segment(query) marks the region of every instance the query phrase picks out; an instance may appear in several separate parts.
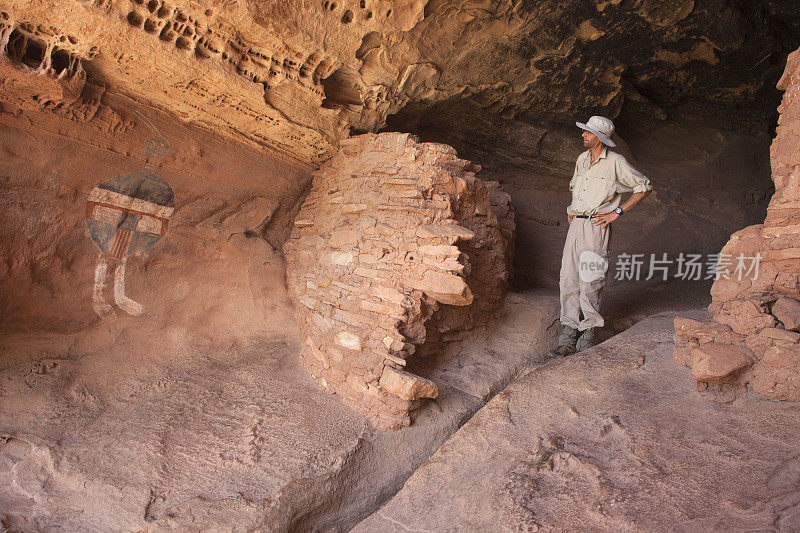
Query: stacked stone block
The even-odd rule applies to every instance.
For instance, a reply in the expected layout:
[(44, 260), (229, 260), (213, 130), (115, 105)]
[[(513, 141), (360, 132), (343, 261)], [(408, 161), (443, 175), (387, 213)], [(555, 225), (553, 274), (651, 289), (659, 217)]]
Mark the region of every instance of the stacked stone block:
[(321, 387), (342, 397), (344, 401), (370, 418), (377, 427), (392, 429), (410, 424), (410, 412), (439, 393), (436, 384), (406, 370), (407, 362), (427, 340), (433, 322), (444, 332), (463, 331), (499, 310), (509, 273), (513, 215), (509, 199), (496, 183), (488, 186), (474, 175), (480, 167), (458, 157), (452, 147), (434, 143), (420, 143), (410, 134), (386, 133), (357, 136), (343, 141), (339, 152), (314, 175), (313, 186), (297, 217), (291, 237), (284, 247), (289, 293), (296, 305), (298, 320), (307, 340), (302, 355), (305, 368)]
[(731, 257), (760, 255), (758, 276), (719, 278), (712, 287), (712, 303), (709, 308), (710, 321), (703, 322), (682, 318), (676, 318), (675, 360), (680, 364), (689, 366), (701, 389), (707, 389), (711, 385), (718, 391), (732, 388), (742, 390), (748, 385), (755, 393), (781, 400), (800, 401), (800, 96), (800, 49), (789, 56), (785, 72), (777, 87), (785, 92), (779, 110), (780, 116), (775, 138), (771, 147), (772, 176), (775, 183), (775, 192), (770, 202), (763, 225), (751, 226), (733, 234), (721, 253)]

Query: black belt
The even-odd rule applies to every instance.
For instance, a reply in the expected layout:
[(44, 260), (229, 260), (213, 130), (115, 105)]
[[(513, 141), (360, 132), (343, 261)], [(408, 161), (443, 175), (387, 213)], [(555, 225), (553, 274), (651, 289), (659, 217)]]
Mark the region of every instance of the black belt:
[(591, 218), (591, 215), (576, 215), (573, 217), (578, 218), (582, 218), (586, 219)]

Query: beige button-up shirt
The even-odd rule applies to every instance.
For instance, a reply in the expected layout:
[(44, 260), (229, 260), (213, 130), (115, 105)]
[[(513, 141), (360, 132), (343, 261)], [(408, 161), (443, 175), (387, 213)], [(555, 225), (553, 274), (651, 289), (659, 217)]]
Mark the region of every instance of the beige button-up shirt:
[(572, 192), (572, 204), (566, 208), (569, 215), (588, 215), (609, 213), (615, 210), (620, 204), (623, 193), (632, 192), (644, 192), (652, 189), (649, 179), (629, 164), (624, 156), (618, 153), (604, 149), (599, 158), (592, 164), (590, 150), (585, 151), (578, 157), (573, 175), (569, 187)]

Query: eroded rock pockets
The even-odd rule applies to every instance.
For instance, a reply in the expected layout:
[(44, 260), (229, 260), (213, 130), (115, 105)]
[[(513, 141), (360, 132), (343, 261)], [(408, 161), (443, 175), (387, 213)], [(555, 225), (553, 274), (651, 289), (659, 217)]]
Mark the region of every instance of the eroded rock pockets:
[(287, 284), (305, 340), (302, 358), (307, 371), (323, 389), (336, 394), (380, 428), (395, 429), (410, 423), (410, 412), (438, 394), (436, 383), (405, 370), (408, 361), (428, 339), (446, 340), (499, 311), (510, 270), (514, 216), (508, 196), (497, 183), (485, 183), (475, 175), (481, 167), (459, 158), (452, 147), (434, 143), (420, 143), (410, 134), (386, 133), (362, 135), (345, 140), (340, 151), (315, 174), (312, 187), (295, 221), (294, 230), (284, 247), (287, 263)]
[(166, 43), (173, 44), (177, 49), (192, 53), (201, 59), (214, 59), (230, 63), (238, 73), (264, 85), (265, 89), (273, 88), (288, 80), (302, 85), (321, 99), (323, 95), (321, 80), (331, 75), (339, 65), (339, 61), (333, 58), (326, 58), (321, 50), (301, 51), (283, 43), (271, 43), (266, 46), (247, 41), (232, 27), (219, 20), (213, 9), (198, 10), (163, 0), (131, 0), (125, 18), (130, 25), (156, 37)]
[(800, 88), (800, 49), (789, 56), (785, 72), (777, 87), (785, 92), (779, 110), (780, 116), (776, 136), (771, 147), (771, 164), (775, 191), (767, 210), (767, 216), (763, 224), (748, 227), (733, 234), (721, 253), (724, 258), (759, 257), (757, 275), (720, 277), (711, 288), (712, 302), (709, 308), (710, 321), (702, 322), (680, 318), (675, 319), (675, 358), (678, 363), (689, 367), (701, 390), (709, 389), (715, 393), (739, 393), (748, 385), (759, 395), (782, 400), (800, 401), (800, 276), (800, 100), (797, 95)]
[[(60, 32), (54, 28), (42, 25), (38, 26), (13, 21), (6, 12), (0, 12), (0, 81), (1, 93), (5, 101), (25, 105), (35, 100), (41, 106), (55, 105), (72, 102), (79, 96), (84, 86), (86, 75), (82, 65), (83, 57), (75, 48), (76, 38)], [(89, 50), (86, 55), (93, 55), (97, 50)]]
[(106, 84), (95, 79), (83, 68), (99, 54), (99, 48), (81, 42), (71, 34), (53, 26), (16, 20), (3, 11), (0, 15), (0, 97), (2, 109), (17, 114), (22, 111), (49, 112), (61, 118), (88, 125), (110, 134), (126, 133), (136, 125), (134, 121), (101, 102), (106, 91)]
[(81, 71), (81, 57), (69, 48), (77, 41), (73, 37), (59, 34), (56, 29), (44, 27), (34, 27), (29, 24), (17, 24), (11, 21), (7, 13), (0, 11), (0, 48), (7, 60), (30, 72), (48, 74), (60, 79), (72, 77)]
[[(0, 61), (0, 89), (4, 102), (26, 109), (55, 111), (72, 119), (72, 113), (63, 112), (83, 93), (110, 88), (134, 99), (192, 116), (194, 120), (225, 125), (220, 131), (227, 133), (231, 126), (249, 142), (271, 146), (305, 160), (327, 156), (338, 137), (346, 135), (347, 125), (338, 119), (342, 107), (363, 105), (359, 91), (344, 71), (338, 51), (326, 50), (324, 46), (293, 31), (266, 27), (249, 20), (241, 25), (228, 21), (235, 16), (235, 9), (220, 14), (216, 8), (204, 8), (161, 0), (134, 0), (119, 2), (95, 1), (83, 3), (84, 12), (74, 17), (47, 17), (14, 3), (0, 14), (0, 40), (5, 61)], [(189, 81), (174, 79), (175, 74), (182, 77), (186, 67), (204, 69), (204, 76)], [(278, 125), (287, 131), (279, 134), (273, 129), (266, 135), (263, 127)], [(361, 38), (352, 35), (350, 48), (356, 49)], [(86, 35), (85, 27), (95, 25), (99, 30)], [(334, 12), (320, 5), (315, 11)], [(29, 74), (50, 74), (35, 77)]]

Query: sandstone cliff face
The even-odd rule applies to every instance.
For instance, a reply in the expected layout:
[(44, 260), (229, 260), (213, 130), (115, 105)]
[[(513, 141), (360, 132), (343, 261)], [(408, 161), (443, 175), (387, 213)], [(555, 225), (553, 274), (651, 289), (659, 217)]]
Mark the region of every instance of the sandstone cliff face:
[[(515, 262), (521, 284), (555, 284), (567, 179), (575, 154), (568, 140), (575, 113), (603, 112), (631, 130), (651, 128), (632, 143), (657, 188), (646, 211), (637, 209), (619, 230), (621, 249), (631, 252), (686, 249), (699, 238), (705, 249), (758, 212), (770, 192), (761, 182), (738, 178), (758, 175), (771, 88), (769, 83), (799, 22), (792, 2), (738, 5), (682, 0), (575, 4), (498, 1), (321, 1), (306, 5), (286, 1), (185, 4), (159, 0), (99, 0), (82, 2), (11, 2), (0, 10), (0, 105), (6, 149), (3, 189), (5, 199), (3, 305), (11, 325), (45, 324), (55, 330), (94, 328), (98, 309), (107, 317), (106, 301), (120, 317), (142, 304), (149, 317), (187, 329), (232, 332), (237, 336), (273, 326), (267, 308), (285, 309), (280, 251), (312, 171), (337, 150), (341, 140), (358, 131), (377, 131), (394, 115), (389, 127), (403, 127), (466, 149), (459, 153), (488, 166), (487, 180), (502, 181), (521, 213), (515, 218), (505, 194), (489, 192), (507, 235), (517, 221), (521, 246)], [(160, 220), (163, 241), (121, 265), (101, 262), (84, 229), (87, 196), (96, 186), (116, 176), (141, 169), (145, 139), (162, 136), (171, 147), (161, 176), (176, 194), (169, 220)], [(458, 334), (467, 314), (480, 311), (446, 307), (427, 322), (425, 337), (430, 345)], [(464, 243), (460, 253), (478, 256), (483, 236)], [(89, 217), (118, 216), (107, 205)], [(191, 281), (175, 280), (183, 260)], [(219, 320), (219, 327), (203, 327), (204, 316)], [(473, 272), (492, 263), (472, 261)]]
[[(772, 175), (776, 189), (767, 209), (767, 217), (763, 224), (748, 227), (734, 234), (721, 252), (731, 264), (724, 269), (728, 272), (715, 281), (711, 291), (713, 299), (709, 308), (710, 324), (687, 319), (676, 319), (675, 359), (678, 363), (691, 367), (693, 376), (701, 384), (730, 384), (741, 387), (748, 385), (757, 393), (771, 398), (800, 401), (800, 304), (800, 286), (798, 275), (800, 268), (800, 147), (800, 101), (797, 96), (800, 85), (800, 50), (790, 55), (785, 72), (778, 85), (784, 93), (776, 135), (771, 148)], [(736, 272), (737, 257), (761, 257), (757, 272)]]
[[(115, 336), (122, 335), (175, 347), (194, 334), (223, 344), (264, 331), (273, 331), (289, 318), (285, 291), (283, 259), (280, 250), (310, 174), (308, 169), (286, 160), (241, 147), (235, 150), (217, 137), (194, 127), (181, 125), (157, 112), (134, 106), (131, 113), (131, 102), (106, 95), (87, 118), (71, 122), (47, 113), (0, 114), (3, 133), (0, 190), (3, 223), (0, 227), (0, 304), (5, 347), (11, 349), (28, 332), (82, 335), (98, 349), (113, 349)], [(127, 201), (108, 206), (107, 198), (93, 198), (107, 182), (121, 176), (139, 175), (146, 165), (145, 145), (153, 135), (169, 139), (169, 147), (156, 166), (147, 171), (175, 191), (171, 206), (156, 226), (147, 227), (158, 219), (143, 211), (155, 204), (105, 189), (108, 194)], [(121, 230), (130, 226), (135, 238), (158, 235), (160, 240), (147, 250), (130, 242), (132, 253), (107, 258), (105, 278), (98, 283), (98, 267), (104, 255), (93, 240), (91, 224), (124, 211), (131, 218), (119, 221)], [(122, 281), (125, 295), (143, 307), (133, 317), (120, 305), (118, 281)], [(104, 303), (112, 306), (100, 318), (96, 312)], [(115, 276), (118, 267), (124, 263), (124, 281)], [(128, 121), (114, 109), (133, 117)]]
[(519, 237), (525, 244), (516, 258), (518, 285), (556, 285), (569, 174), (580, 146), (571, 124), (597, 112), (615, 119), (643, 169), (656, 186), (647, 215), (635, 211), (616, 231), (616, 247), (627, 252), (715, 252), (733, 230), (760, 220), (771, 191), (766, 150), (777, 94), (772, 87), (800, 31), (800, 15), (791, 0), (732, 4), (715, 0), (654, 0), (587, 4), (513, 1), (322, 0), (305, 4), (284, 1), (220, 3), (212, 0), (189, 4), (157, 0), (100, 0), (81, 2), (10, 2), (1, 12), (0, 100), (6, 112), (41, 111), (80, 124), (90, 121), (119, 132), (138, 123), (128, 106), (104, 104), (122, 95), (247, 146), (263, 148), (314, 168), (331, 156), (350, 133), (388, 129), (415, 133), (423, 140), (450, 144), (468, 159), (482, 163), (486, 181), (501, 181), (517, 206)]
[[(476, 342), (437, 357), (437, 349), (496, 312), (513, 260), (522, 285), (555, 282), (569, 175), (576, 156), (573, 121), (598, 112), (614, 117), (657, 191), (618, 228), (624, 251), (684, 250), (695, 241), (708, 249), (759, 213), (770, 193), (766, 158), (774, 82), (787, 50), (796, 46), (800, 16), (793, 0), (730, 3), (719, 0), (652, 0), (581, 2), (486, 0), (234, 0), (13, 0), (0, 7), (0, 385), (0, 524), (11, 529), (129, 530), (240, 527), (266, 529), (338, 526), (375, 507), (451, 433), (527, 364), (533, 349), (552, 343), (554, 298), (509, 298), (511, 315), (486, 345)], [(775, 397), (793, 398), (795, 276), (779, 269), (765, 299), (752, 288), (719, 299), (718, 325), (695, 373), (703, 378), (753, 375), (751, 386)], [(776, 266), (793, 262), (791, 234), (770, 237)], [(395, 428), (408, 424), (416, 407), (438, 392), (438, 400), (401, 432), (376, 432), (366, 424)], [(776, 232), (794, 226), (794, 213), (775, 199)], [(371, 136), (386, 125), (418, 134), (423, 142), (402, 134)], [(150, 138), (167, 147), (158, 162), (145, 152)], [(568, 388), (577, 395), (587, 386), (576, 373)], [(518, 224), (518, 255), (508, 245)], [(754, 317), (740, 327), (727, 317)], [(101, 232), (108, 222), (120, 225), (113, 234)], [(356, 413), (317, 386), (341, 396)], [(793, 171), (780, 181), (791, 192)]]
[(343, 142), (343, 149), (314, 175), (313, 186), (298, 215), (292, 235), (285, 245), (289, 292), (296, 304), (298, 320), (306, 337), (303, 364), (321, 387), (342, 397), (348, 403), (371, 418), (378, 427), (393, 428), (410, 424), (409, 412), (420, 405), (420, 399), (437, 397), (437, 387), (433, 382), (407, 371), (406, 366), (419, 347), (442, 338), (450, 340), (492, 316), (500, 307), (509, 275), (509, 251), (513, 234), (513, 209), (496, 183), (488, 186), (475, 176), (480, 167), (458, 157), (450, 146), (419, 142), (407, 134), (360, 135)]
[[(6, 59), (31, 71), (69, 78), (77, 74), (93, 87), (107, 87), (250, 144), (258, 144), (307, 161), (327, 158), (350, 129), (375, 132), (390, 115), (402, 110), (417, 119), (428, 109), (436, 109), (443, 127), (465, 122), (458, 109), (481, 111), (483, 127), (468, 127), (491, 145), (515, 137), (503, 123), (511, 119), (524, 129), (591, 111), (617, 117), (625, 104), (638, 106), (651, 120), (662, 121), (679, 106), (736, 125), (745, 117), (752, 132), (764, 128), (763, 116), (770, 114), (771, 82), (800, 24), (793, 1), (731, 4), (717, 0), (654, 0), (597, 2), (593, 4), (524, 1), (324, 0), (302, 4), (285, 0), (226, 2), (207, 0), (191, 3), (167, 0), (98, 0), (71, 2), (56, 0), (48, 2), (10, 2), (2, 10), (2, 42)], [(28, 104), (53, 107), (59, 103), (51, 94), (31, 94)], [(70, 89), (75, 96), (81, 88), (74, 82)]]

